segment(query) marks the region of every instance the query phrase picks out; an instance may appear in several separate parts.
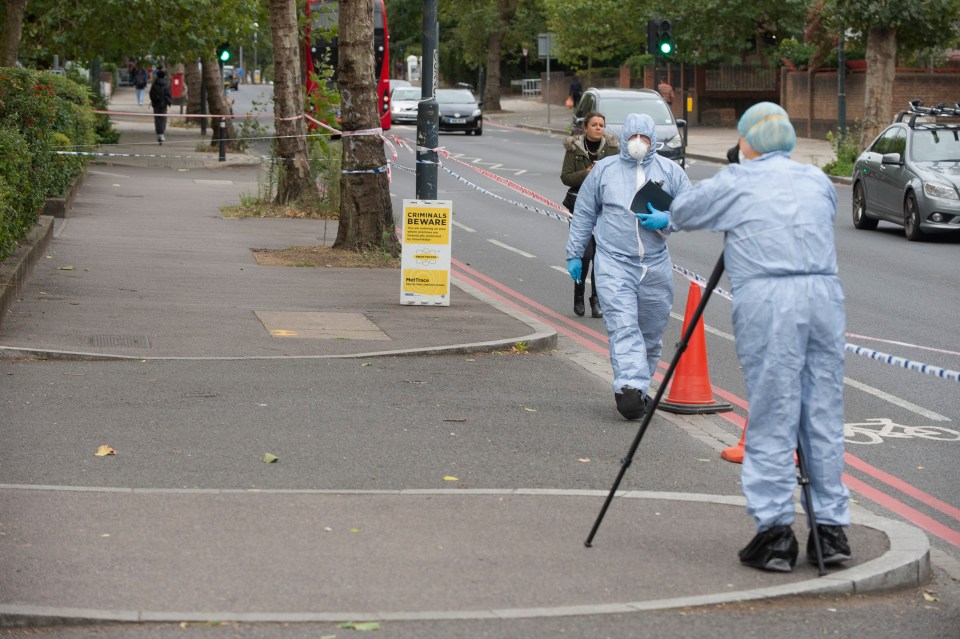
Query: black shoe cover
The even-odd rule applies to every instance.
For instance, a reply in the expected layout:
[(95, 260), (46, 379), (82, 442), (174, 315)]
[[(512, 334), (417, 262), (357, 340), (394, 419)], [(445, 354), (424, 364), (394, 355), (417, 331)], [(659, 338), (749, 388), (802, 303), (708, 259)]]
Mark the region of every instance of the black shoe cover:
[(590, 298), (591, 314), (593, 318), (602, 318), (603, 315), (598, 298), (594, 297)]
[(584, 316), (585, 310), (584, 300), (583, 296), (575, 296), (574, 303), (574, 313), (578, 316)]
[[(852, 555), (848, 540), (842, 527), (838, 526), (817, 524), (823, 560), (825, 565), (837, 564), (850, 559)], [(810, 564), (818, 565), (813, 535), (809, 535), (807, 545), (807, 557)]]
[(741, 563), (757, 569), (780, 572), (790, 572), (796, 563), (799, 549), (796, 538), (790, 526), (775, 526), (757, 534), (746, 547), (739, 551), (739, 556)]
[(618, 412), (625, 418), (629, 420), (634, 420), (643, 416), (646, 409), (646, 403), (638, 390), (627, 387), (622, 387), (620, 393), (616, 393), (615, 395)]

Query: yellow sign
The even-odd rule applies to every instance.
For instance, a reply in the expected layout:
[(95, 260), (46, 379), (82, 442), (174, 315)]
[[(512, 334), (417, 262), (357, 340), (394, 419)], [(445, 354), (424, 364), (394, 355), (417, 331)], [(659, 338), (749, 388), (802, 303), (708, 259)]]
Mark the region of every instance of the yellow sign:
[(401, 304), (449, 305), (450, 295), (451, 232), (452, 218), (452, 201), (436, 201), (404, 200), (402, 238), (401, 273)]

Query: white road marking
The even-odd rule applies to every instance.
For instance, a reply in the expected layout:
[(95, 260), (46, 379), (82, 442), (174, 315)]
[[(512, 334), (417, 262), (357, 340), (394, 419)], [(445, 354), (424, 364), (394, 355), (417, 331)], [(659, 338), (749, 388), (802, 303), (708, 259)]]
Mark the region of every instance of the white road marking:
[(461, 223), (456, 221), (453, 221), (453, 225), (467, 232), (472, 232), (470, 233), (476, 232), (476, 230)]
[(488, 239), (487, 241), (500, 247), (516, 253), (528, 258), (535, 258), (536, 256), (532, 254), (526, 252), (493, 239)]
[(550, 267), (562, 273), (566, 276), (569, 277), (569, 273), (567, 269), (563, 267), (554, 265)]

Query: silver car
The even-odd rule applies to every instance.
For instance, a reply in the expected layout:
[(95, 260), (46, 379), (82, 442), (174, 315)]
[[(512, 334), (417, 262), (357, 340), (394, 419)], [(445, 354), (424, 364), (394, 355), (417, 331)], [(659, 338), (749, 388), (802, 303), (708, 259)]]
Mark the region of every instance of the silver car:
[(913, 101), (909, 110), (900, 112), (895, 122), (882, 132), (857, 159), (854, 167), (852, 208), (853, 224), (857, 229), (875, 230), (881, 220), (903, 225), (907, 240), (921, 240), (928, 234), (960, 231), (960, 104), (956, 108), (940, 107), (925, 108), (919, 101)]
[(685, 167), (685, 139), (680, 129), (687, 127), (683, 119), (675, 119), (669, 106), (658, 92), (647, 89), (629, 89), (589, 88), (583, 94), (573, 113), (573, 134), (581, 133), (585, 116), (591, 112), (598, 112), (604, 115), (606, 122), (606, 130), (618, 138), (627, 113), (643, 113), (651, 116), (656, 124), (657, 153)]
[(391, 97), (391, 121), (394, 123), (417, 123), (418, 104), (421, 98), (421, 91), (420, 87), (407, 86), (408, 87), (401, 86), (393, 89)]

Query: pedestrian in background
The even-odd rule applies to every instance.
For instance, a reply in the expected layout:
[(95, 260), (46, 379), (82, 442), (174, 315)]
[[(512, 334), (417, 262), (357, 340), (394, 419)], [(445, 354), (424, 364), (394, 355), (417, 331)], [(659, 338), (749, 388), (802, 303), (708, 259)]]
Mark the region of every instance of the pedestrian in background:
[(142, 106), (145, 92), (148, 82), (148, 76), (146, 71), (141, 64), (134, 72), (133, 81), (136, 92), (138, 106)]
[(635, 214), (630, 208), (636, 192), (649, 181), (659, 184), (673, 198), (690, 188), (690, 182), (681, 166), (656, 154), (656, 126), (650, 115), (631, 113), (626, 116), (620, 137), (619, 154), (599, 161), (590, 171), (579, 190), (570, 227), (566, 251), (569, 272), (574, 281), (582, 279), (582, 256), (592, 234), (596, 243), (594, 265), (598, 292), (607, 330), (614, 377), (613, 387), (618, 412), (628, 420), (643, 417), (651, 400), (647, 394), (662, 348), (662, 336), (668, 322), (673, 300), (672, 264), (666, 242), (670, 228), (667, 214)]
[[(567, 137), (563, 143), (565, 153), (561, 173), (561, 182), (570, 188), (562, 204), (573, 214), (577, 192), (597, 161), (606, 157), (619, 154), (619, 143), (613, 135), (605, 131), (605, 118), (601, 113), (591, 112), (584, 117), (583, 134)], [(591, 291), (590, 304), (592, 317), (600, 319), (603, 315), (597, 294), (596, 275), (596, 268), (591, 269), (596, 245), (592, 233), (582, 255), (582, 270), (580, 282), (574, 282), (574, 312), (578, 317), (585, 314), (584, 296), (588, 271), (591, 279)]]
[[(671, 204), (670, 219), (679, 228), (724, 232), (724, 264), (734, 292), (733, 321), (737, 352), (749, 394), (750, 410), (742, 469), (742, 488), (758, 534), (739, 554), (741, 563), (760, 569), (789, 572), (795, 564), (799, 548), (791, 527), (795, 518), (793, 493), (796, 486), (794, 455), (799, 440), (803, 451), (824, 562), (831, 565), (850, 559), (852, 553), (843, 528), (850, 526), (849, 492), (842, 480), (844, 465), (844, 295), (838, 273), (834, 233), (837, 191), (819, 168), (794, 162), (788, 155), (797, 140), (786, 110), (766, 101), (748, 109), (738, 123), (740, 161), (678, 196)], [(808, 562), (818, 564), (811, 534), (806, 549)]]
[(578, 105), (582, 95), (582, 86), (578, 78), (575, 75), (570, 86), (568, 96), (571, 101), (574, 108)]
[(156, 73), (156, 77), (151, 87), (149, 95), (153, 111), (155, 114), (154, 122), (158, 143), (162, 145), (165, 140), (165, 131), (167, 123), (167, 119), (166, 115), (168, 107), (172, 104), (172, 93), (167, 79), (167, 75), (165, 69), (158, 69)]

